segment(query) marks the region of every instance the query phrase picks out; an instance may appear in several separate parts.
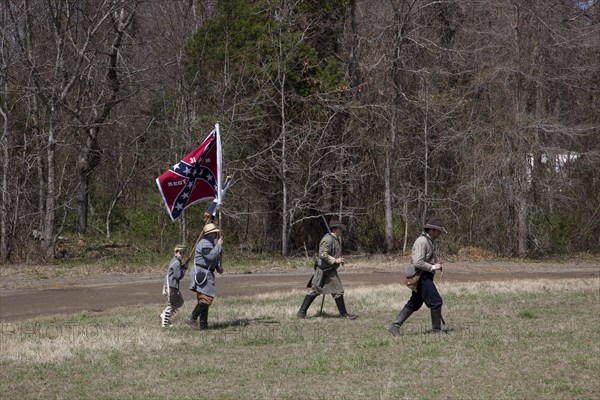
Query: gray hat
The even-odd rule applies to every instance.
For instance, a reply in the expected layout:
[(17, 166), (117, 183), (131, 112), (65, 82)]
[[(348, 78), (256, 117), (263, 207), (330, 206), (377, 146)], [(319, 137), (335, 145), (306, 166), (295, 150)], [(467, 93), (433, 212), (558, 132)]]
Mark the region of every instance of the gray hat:
[(423, 227), (423, 229), (435, 229), (440, 231), (444, 233), (448, 233), (444, 227), (443, 223), (440, 218), (433, 217), (428, 219), (426, 223)]
[(345, 225), (343, 225), (339, 219), (334, 219), (331, 219), (329, 225), (330, 229), (336, 228), (340, 228), (343, 230), (345, 229)]

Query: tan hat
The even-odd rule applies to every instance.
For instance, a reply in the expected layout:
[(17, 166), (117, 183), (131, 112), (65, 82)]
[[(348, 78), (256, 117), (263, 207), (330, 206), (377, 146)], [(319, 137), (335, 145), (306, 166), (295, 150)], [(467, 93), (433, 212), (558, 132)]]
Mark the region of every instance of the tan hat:
[(435, 229), (440, 231), (444, 233), (448, 233), (444, 227), (442, 222), (441, 219), (434, 217), (428, 219), (426, 223), (423, 227), (423, 229)]
[(220, 231), (215, 224), (211, 223), (207, 223), (209, 224), (206, 224), (203, 230), (203, 235), (205, 235), (211, 233), (216, 233), (220, 232)]

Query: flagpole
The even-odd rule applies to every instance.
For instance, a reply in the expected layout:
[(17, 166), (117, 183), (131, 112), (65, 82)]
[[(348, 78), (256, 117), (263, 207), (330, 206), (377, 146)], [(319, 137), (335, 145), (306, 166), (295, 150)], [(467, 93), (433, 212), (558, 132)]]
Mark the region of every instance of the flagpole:
[(220, 127), (218, 123), (215, 126), (217, 141), (217, 165), (218, 171), (217, 170), (218, 178), (217, 186), (218, 185), (217, 191), (217, 195), (218, 203), (220, 206), (222, 194), (222, 149), (221, 142)]
[(217, 186), (217, 200), (218, 222), (219, 231), (221, 227), (221, 216), (220, 207), (222, 199), (222, 186), (223, 188), (222, 179), (222, 149), (221, 142), (220, 127), (219, 123), (215, 123), (215, 127), (217, 139), (217, 181), (218, 179)]
[[(223, 188), (222, 179), (222, 152), (220, 131), (220, 127), (219, 123), (215, 123), (215, 127), (217, 138), (217, 173), (218, 177), (217, 188), (217, 205), (219, 237), (223, 238), (223, 233), (221, 227), (221, 212), (220, 207), (222, 199), (222, 186)], [(222, 271), (223, 253), (222, 251), (219, 255), (219, 263), (220, 271)]]

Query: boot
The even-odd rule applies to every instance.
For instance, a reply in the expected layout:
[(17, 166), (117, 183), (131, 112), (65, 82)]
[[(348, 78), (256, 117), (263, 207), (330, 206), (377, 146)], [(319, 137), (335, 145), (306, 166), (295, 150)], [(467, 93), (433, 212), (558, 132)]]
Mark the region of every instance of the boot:
[(199, 317), (201, 313), (202, 307), (202, 303), (198, 303), (195, 307), (190, 316), (185, 319), (185, 322), (191, 327), (195, 330), (199, 330), (199, 328), (196, 321)]
[(202, 304), (201, 311), (199, 318), (199, 328), (200, 330), (204, 330), (208, 329), (208, 321), (207, 323), (208, 317), (209, 305), (205, 304)]
[(442, 335), (446, 335), (447, 333), (441, 329), (443, 320), (442, 315), (442, 309), (443, 308), (439, 307), (435, 309), (431, 309), (432, 329), (433, 333), (441, 334)]
[(297, 314), (297, 318), (301, 319), (305, 319), (308, 309), (317, 296), (314, 296), (306, 295), (300, 309)]
[(400, 331), (399, 330), (403, 323), (407, 320), (410, 315), (412, 315), (413, 311), (409, 310), (408, 308), (404, 307), (397, 316), (395, 322), (389, 325), (388, 330), (392, 335), (396, 337), (400, 335)]
[(357, 318), (357, 315), (351, 314), (346, 311), (346, 309), (345, 304), (343, 296), (341, 296), (337, 298), (336, 297), (335, 301), (339, 311), (340, 315), (344, 318), (349, 320), (353, 320)]

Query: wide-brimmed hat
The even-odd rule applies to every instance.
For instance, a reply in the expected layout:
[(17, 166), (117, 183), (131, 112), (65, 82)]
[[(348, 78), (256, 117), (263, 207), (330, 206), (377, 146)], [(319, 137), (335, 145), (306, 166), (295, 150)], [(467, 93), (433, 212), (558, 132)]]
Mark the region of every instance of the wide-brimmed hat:
[(340, 228), (344, 231), (345, 227), (339, 219), (331, 219), (329, 225), (330, 229), (336, 228)]
[(215, 224), (211, 223), (207, 223), (209, 224), (206, 224), (203, 230), (203, 235), (205, 235), (211, 233), (216, 233), (220, 232), (220, 231)]
[(185, 251), (187, 248), (187, 246), (182, 244), (179, 244), (174, 247), (174, 252), (183, 251)]
[(440, 231), (444, 233), (448, 233), (444, 227), (442, 220), (438, 218), (434, 217), (430, 218), (429, 218), (423, 227), (423, 229), (435, 229)]

